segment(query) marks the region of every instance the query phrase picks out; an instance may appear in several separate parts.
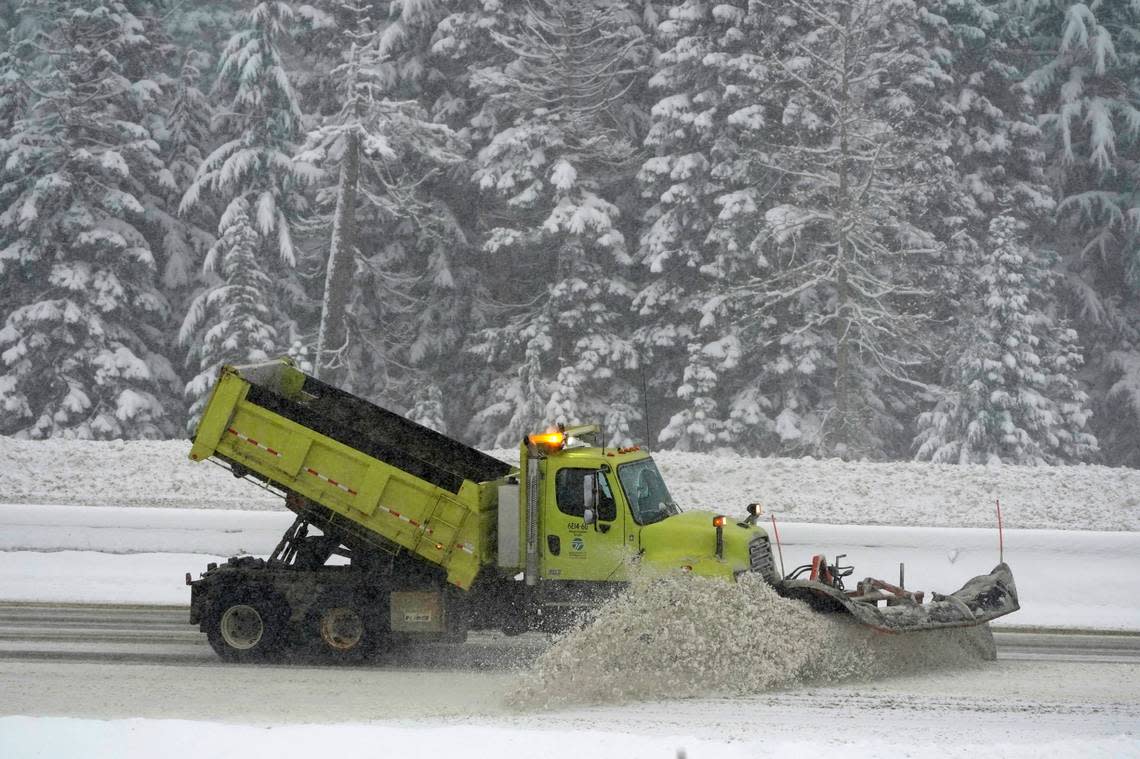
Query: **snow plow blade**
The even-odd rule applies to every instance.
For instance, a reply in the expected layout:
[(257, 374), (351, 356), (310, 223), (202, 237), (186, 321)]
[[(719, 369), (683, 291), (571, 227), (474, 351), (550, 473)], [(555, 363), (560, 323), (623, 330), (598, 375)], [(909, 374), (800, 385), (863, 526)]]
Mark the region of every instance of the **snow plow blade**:
[(1019, 609), (1016, 586), (1008, 564), (1001, 563), (988, 574), (972, 578), (961, 589), (949, 595), (932, 594), (932, 600), (923, 603), (923, 593), (907, 591), (879, 580), (868, 579), (860, 582), (858, 591), (847, 591), (816, 580), (785, 579), (775, 587), (780, 595), (806, 602), (818, 611), (846, 611), (861, 623), (886, 633), (906, 633), (927, 630), (980, 625)]

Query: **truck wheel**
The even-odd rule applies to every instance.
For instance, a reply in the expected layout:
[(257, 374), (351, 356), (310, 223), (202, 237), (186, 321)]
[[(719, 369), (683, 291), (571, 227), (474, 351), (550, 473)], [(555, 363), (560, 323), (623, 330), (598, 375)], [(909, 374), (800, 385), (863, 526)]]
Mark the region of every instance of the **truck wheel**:
[(309, 627), (314, 644), (324, 660), (336, 662), (352, 662), (361, 660), (373, 653), (385, 635), (385, 629), (354, 593), (334, 592), (321, 597), (314, 606), (311, 614)]
[(284, 636), (288, 615), (288, 608), (284, 600), (272, 593), (260, 593), (253, 591), (232, 591), (225, 594), (213, 604), (206, 620), (207, 639), (214, 650), (223, 660), (237, 662), (263, 661), (279, 651)]

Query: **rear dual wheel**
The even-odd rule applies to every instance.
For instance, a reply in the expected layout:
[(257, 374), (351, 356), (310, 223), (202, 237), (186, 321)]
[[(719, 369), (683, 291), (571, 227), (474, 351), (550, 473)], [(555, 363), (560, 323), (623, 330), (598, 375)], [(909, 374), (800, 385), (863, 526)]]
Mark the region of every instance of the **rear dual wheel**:
[(375, 604), (369, 604), (359, 595), (347, 592), (331, 592), (318, 599), (309, 616), (310, 637), (323, 659), (335, 662), (350, 662), (359, 661), (373, 654), (387, 637), (387, 627), (377, 613)]
[(225, 661), (238, 662), (266, 661), (279, 653), (284, 640), (289, 611), (287, 603), (276, 592), (251, 590), (224, 591), (211, 607), (206, 620), (207, 639), (216, 653)]

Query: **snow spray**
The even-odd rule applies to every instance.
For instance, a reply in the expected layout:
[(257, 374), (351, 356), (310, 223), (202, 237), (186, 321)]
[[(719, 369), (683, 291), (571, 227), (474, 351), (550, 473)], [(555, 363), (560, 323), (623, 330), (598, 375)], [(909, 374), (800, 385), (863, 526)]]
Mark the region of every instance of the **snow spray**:
[(758, 576), (745, 574), (735, 583), (686, 575), (636, 580), (628, 591), (598, 608), (584, 624), (558, 638), (521, 677), (509, 700), (516, 705), (537, 707), (757, 693), (806, 683), (819, 684), (953, 666), (980, 666), (989, 630), (959, 629), (892, 635), (881, 634), (842, 615), (814, 613), (805, 603), (782, 598)]

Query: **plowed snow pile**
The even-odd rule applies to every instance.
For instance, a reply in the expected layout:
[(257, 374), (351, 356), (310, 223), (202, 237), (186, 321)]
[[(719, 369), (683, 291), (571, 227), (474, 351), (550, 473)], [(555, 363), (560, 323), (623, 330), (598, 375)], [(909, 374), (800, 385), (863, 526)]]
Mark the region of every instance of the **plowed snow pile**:
[(637, 581), (628, 592), (602, 606), (587, 623), (561, 637), (538, 659), (511, 697), (518, 705), (545, 706), (716, 695), (738, 695), (815, 682), (829, 682), (950, 666), (978, 666), (989, 633), (970, 630), (931, 631), (907, 635), (883, 635), (839, 616), (815, 613), (802, 603), (781, 598), (759, 578), (745, 574), (738, 583), (684, 576)]

